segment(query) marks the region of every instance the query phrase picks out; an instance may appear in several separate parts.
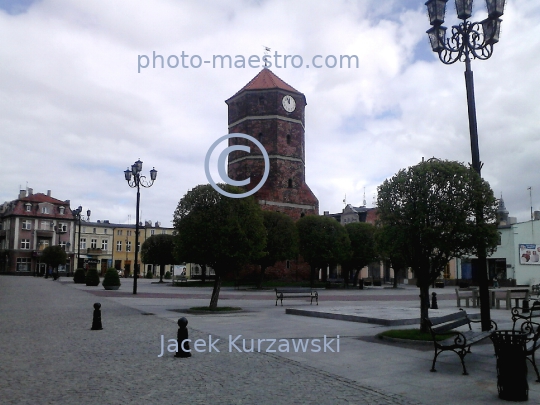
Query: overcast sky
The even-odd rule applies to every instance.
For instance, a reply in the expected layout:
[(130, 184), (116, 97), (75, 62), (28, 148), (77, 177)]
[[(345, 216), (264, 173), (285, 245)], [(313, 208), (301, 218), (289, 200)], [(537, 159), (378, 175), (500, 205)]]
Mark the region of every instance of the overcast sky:
[[(423, 0), (302, 1), (278, 0), (211, 1), (57, 0), (0, 1), (0, 202), (16, 199), (19, 188), (32, 187), (35, 193), (51, 190), (54, 198), (71, 200), (71, 206), (92, 210), (92, 219), (134, 223), (136, 192), (125, 183), (123, 171), (140, 157), (145, 175), (155, 166), (159, 176), (152, 188), (141, 190), (141, 220), (160, 221), (163, 226), (171, 226), (172, 214), (182, 196), (195, 185), (208, 183), (204, 173), (204, 158), (213, 141), (227, 133), (227, 100), (260, 72), (262, 67), (222, 68), (203, 63), (198, 69), (189, 65), (193, 54), (211, 62), (214, 55), (264, 56), (264, 46), (271, 47), (271, 54), (302, 56), (304, 67), (271, 67), (272, 72), (306, 96), (306, 181), (320, 201), (320, 211), (342, 212), (344, 195), (348, 203), (361, 206), (365, 187), (367, 204), (371, 207), (378, 185), (401, 169), (431, 157), (471, 162), (463, 63), (444, 65), (430, 49), (426, 31), (429, 25)], [(533, 209), (540, 210), (540, 2), (536, 0), (508, 0), (502, 24), (501, 39), (489, 61), (473, 61), (483, 177), (489, 181), (497, 197), (502, 192), (509, 213), (523, 222), (531, 217), (528, 187), (532, 187)], [(306, 68), (314, 55), (357, 55), (359, 68)], [(138, 57), (155, 53), (165, 57), (165, 67), (138, 69)], [(166, 66), (167, 56), (183, 54), (187, 68)], [(474, 21), (486, 19), (485, 1), (475, 0)], [(456, 23), (453, 1), (448, 2), (446, 27)]]

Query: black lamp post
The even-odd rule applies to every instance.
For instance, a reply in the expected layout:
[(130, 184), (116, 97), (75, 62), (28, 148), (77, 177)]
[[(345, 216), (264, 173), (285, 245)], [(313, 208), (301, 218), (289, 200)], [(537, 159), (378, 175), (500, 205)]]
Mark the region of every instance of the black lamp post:
[[(465, 62), (465, 82), (466, 86), (472, 162), (473, 169), (480, 175), (482, 165), (479, 155), (477, 125), (474, 92), (473, 74), (470, 64), (471, 58), (485, 60), (492, 56), (493, 50), (493, 45), (499, 41), (500, 26), (502, 21), (499, 17), (503, 15), (505, 0), (486, 0), (488, 18), (479, 23), (468, 21), (472, 14), (472, 8), (473, 0), (455, 0), (458, 19), (463, 20), (460, 24), (452, 27), (450, 37), (447, 38), (446, 33), (447, 28), (442, 25), (444, 21), (446, 4), (449, 0), (428, 0), (426, 4), (430, 21), (432, 27), (427, 31), (433, 52), (438, 53), (439, 59), (445, 64), (452, 64), (458, 61)], [(480, 291), (481, 313), (482, 330), (486, 331), (490, 329), (490, 308), (485, 245), (481, 243), (477, 246), (479, 266), (478, 270)], [(479, 226), (484, 223), (483, 208), (480, 204), (476, 210), (476, 222)]]
[(139, 217), (140, 195), (140, 186), (147, 188), (152, 186), (157, 176), (157, 171), (154, 167), (150, 172), (150, 181), (147, 181), (146, 176), (141, 175), (142, 167), (142, 163), (140, 159), (124, 172), (126, 181), (131, 188), (137, 188), (136, 217), (135, 253), (134, 266), (134, 275), (133, 294), (137, 294), (138, 263), (139, 241)]
[[(81, 221), (85, 218), (82, 214), (82, 206), (79, 206), (78, 208), (72, 211), (73, 214), (75, 218), (78, 222), (78, 247), (76, 267), (77, 269), (79, 266), (80, 256), (81, 226)], [(87, 210), (86, 222), (90, 220), (91, 210)]]

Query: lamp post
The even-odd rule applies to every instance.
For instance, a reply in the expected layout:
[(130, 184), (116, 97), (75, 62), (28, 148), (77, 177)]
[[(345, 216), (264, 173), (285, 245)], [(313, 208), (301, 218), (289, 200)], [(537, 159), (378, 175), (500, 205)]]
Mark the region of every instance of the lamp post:
[(141, 175), (143, 162), (138, 159), (131, 167), (124, 171), (126, 181), (131, 188), (137, 188), (136, 213), (136, 225), (135, 246), (134, 275), (133, 294), (137, 294), (138, 263), (139, 241), (139, 218), (140, 196), (140, 186), (147, 188), (152, 186), (157, 176), (157, 171), (154, 167), (150, 172), (150, 181), (146, 180), (146, 176)]
[[(452, 26), (451, 34), (447, 39), (446, 32), (447, 28), (443, 26), (447, 0), (429, 0), (425, 3), (432, 27), (427, 31), (432, 49), (444, 64), (452, 64), (458, 61), (465, 62), (465, 81), (467, 98), (470, 138), (473, 168), (481, 177), (481, 163), (479, 153), (473, 74), (471, 68), (471, 59), (485, 60), (491, 57), (493, 50), (493, 45), (499, 41), (500, 26), (502, 21), (499, 17), (503, 15), (505, 0), (486, 0), (488, 18), (480, 22), (472, 22), (468, 21), (472, 14), (472, 8), (473, 0), (456, 0), (455, 4), (458, 18), (463, 21), (458, 25)], [(486, 248), (482, 241), (477, 246), (481, 312), (482, 330), (486, 331), (490, 329), (490, 308), (486, 259)], [(476, 209), (476, 222), (479, 227), (484, 223), (483, 210), (480, 202)]]
[[(78, 268), (80, 259), (81, 231), (81, 221), (82, 221), (84, 217), (82, 214), (82, 206), (79, 206), (78, 208), (72, 211), (73, 214), (75, 218), (78, 222), (78, 248), (77, 257), (76, 268)], [(87, 210), (86, 221), (90, 221), (91, 210)]]

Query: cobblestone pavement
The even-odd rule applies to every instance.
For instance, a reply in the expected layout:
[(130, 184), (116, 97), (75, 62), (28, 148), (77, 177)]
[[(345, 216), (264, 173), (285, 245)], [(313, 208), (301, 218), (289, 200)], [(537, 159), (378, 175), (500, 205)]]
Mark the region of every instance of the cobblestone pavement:
[[(173, 323), (119, 304), (105, 298), (101, 299), (102, 307), (103, 331), (91, 331), (93, 305), (99, 298), (57, 282), (40, 278), (1, 276), (0, 284), (0, 403), (6, 404), (284, 404), (418, 404), (402, 396), (390, 394), (363, 386), (351, 380), (309, 367), (292, 360), (266, 353), (196, 353), (190, 359), (176, 359), (170, 352), (159, 358), (160, 336), (165, 333), (167, 339), (175, 337), (177, 328)], [(190, 328), (190, 339), (207, 338), (205, 334)]]

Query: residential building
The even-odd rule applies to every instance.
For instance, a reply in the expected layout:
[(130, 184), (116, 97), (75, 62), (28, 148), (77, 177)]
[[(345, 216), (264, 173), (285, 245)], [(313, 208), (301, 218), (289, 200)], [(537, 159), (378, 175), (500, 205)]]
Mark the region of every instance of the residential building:
[(74, 256), (74, 246), (75, 224), (69, 200), (63, 201), (52, 197), (49, 189), (46, 194), (40, 193), (34, 194), (33, 189), (21, 190), (17, 199), (0, 205), (0, 272), (5, 273), (27, 275), (35, 274), (44, 275), (47, 269), (46, 264), (40, 261), (42, 250), (49, 246), (59, 245), (63, 247), (68, 256), (67, 264), (58, 270), (62, 273), (69, 273), (73, 272)]
[(92, 222), (82, 220), (80, 226), (80, 238), (79, 235), (79, 225), (77, 222), (75, 243), (76, 247), (75, 251), (78, 257), (78, 268), (91, 269), (97, 269), (100, 275), (104, 275), (108, 267), (112, 267), (113, 263), (113, 242), (114, 224), (110, 224), (108, 220)]

